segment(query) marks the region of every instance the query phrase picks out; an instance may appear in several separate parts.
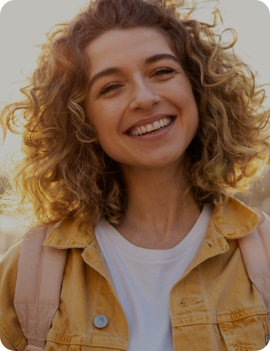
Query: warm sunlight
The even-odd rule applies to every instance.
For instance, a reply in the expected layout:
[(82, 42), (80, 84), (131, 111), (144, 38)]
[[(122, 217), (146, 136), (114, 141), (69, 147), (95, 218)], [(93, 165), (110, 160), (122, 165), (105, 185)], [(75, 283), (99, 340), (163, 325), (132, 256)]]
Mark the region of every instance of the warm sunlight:
[[(0, 41), (1, 55), (0, 78), (0, 108), (6, 103), (20, 99), (22, 95), (19, 89), (27, 84), (26, 77), (31, 73), (35, 66), (36, 59), (39, 53), (39, 45), (45, 41), (46, 34), (55, 24), (71, 19), (79, 10), (87, 4), (87, 0), (80, 0), (68, 2), (64, 0), (53, 1), (19, 0), (14, 0), (7, 3), (2, 9), (0, 15)], [(259, 1), (252, 0), (198, 0), (198, 6), (192, 17), (208, 24), (213, 24), (216, 18), (220, 32), (226, 28), (234, 28), (238, 34), (238, 41), (235, 47), (235, 52), (254, 69), (258, 72), (258, 82), (262, 84), (270, 82), (270, 72), (269, 67), (270, 57), (269, 46), (264, 44), (269, 42), (270, 24), (270, 15), (266, 5)], [(19, 136), (8, 133), (5, 144), (0, 145), (0, 177), (5, 176), (12, 167), (12, 161), (21, 157), (19, 152), (21, 140)], [(12, 232), (15, 223), (8, 217), (2, 217), (0, 221), (0, 232)], [(265, 211), (270, 212), (270, 198), (264, 195), (257, 198), (257, 205), (261, 205)], [(267, 183), (265, 182), (265, 194), (270, 194)], [(225, 32), (222, 37), (223, 41), (230, 40)], [(270, 89), (266, 88), (267, 93), (270, 97)], [(0, 1), (0, 9), (5, 2)], [(223, 23), (221, 23), (219, 13), (222, 17)], [(1, 247), (6, 246), (1, 242)], [(2, 135), (0, 131), (0, 140)]]
[[(68, 20), (81, 8), (86, 4), (88, 0), (79, 0), (72, 2), (67, 2), (63, 0), (54, 1), (14, 0), (5, 4), (1, 11), (0, 18), (0, 38), (1, 56), (0, 79), (0, 108), (5, 103), (17, 100), (22, 96), (18, 89), (25, 85), (27, 75), (33, 70), (39, 50), (37, 46), (45, 40), (45, 34), (54, 24)], [(263, 43), (269, 42), (270, 24), (270, 14), (265, 4), (255, 0), (222, 0), (218, 2), (214, 0), (199, 0), (197, 9), (193, 16), (203, 22), (213, 23), (213, 14), (218, 8), (224, 21), (222, 28), (234, 28), (238, 34), (238, 42), (235, 47), (235, 51), (239, 55), (258, 72), (260, 84), (270, 82), (270, 72), (269, 67), (270, 55), (268, 46)], [(5, 173), (10, 167), (10, 161), (6, 160), (7, 156), (19, 150), (20, 146), (20, 137), (8, 135), (6, 142), (0, 149), (0, 174)], [(4, 5), (5, 1), (0, 1), (0, 8)], [(219, 17), (216, 12), (216, 18), (219, 22)]]
[(0, 0), (0, 323), (0, 350), (122, 350), (135, 351), (254, 350), (270, 349), (270, 111), (270, 0)]

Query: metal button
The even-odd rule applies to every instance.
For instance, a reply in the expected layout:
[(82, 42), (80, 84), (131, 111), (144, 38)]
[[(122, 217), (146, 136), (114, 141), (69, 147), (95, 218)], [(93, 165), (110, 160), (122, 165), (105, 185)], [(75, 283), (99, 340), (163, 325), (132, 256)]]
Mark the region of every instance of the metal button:
[(103, 328), (107, 326), (108, 322), (108, 318), (106, 316), (102, 315), (97, 315), (94, 319), (94, 323), (95, 327), (99, 328)]
[(266, 334), (265, 336), (265, 340), (266, 346), (268, 344), (270, 340), (270, 336)]

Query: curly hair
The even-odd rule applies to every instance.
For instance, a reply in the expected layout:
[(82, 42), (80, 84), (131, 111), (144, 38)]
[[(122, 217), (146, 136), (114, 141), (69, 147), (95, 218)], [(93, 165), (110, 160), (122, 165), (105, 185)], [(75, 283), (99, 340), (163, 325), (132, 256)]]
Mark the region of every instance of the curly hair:
[(226, 46), (221, 43), (221, 39), (210, 26), (180, 15), (182, 8), (164, 0), (94, 0), (71, 21), (57, 26), (47, 36), (47, 42), (42, 46), (37, 67), (30, 79), (29, 85), (21, 90), (25, 97), (23, 101), (6, 105), (1, 114), (1, 124), (5, 131), (9, 128), (13, 132), (18, 119), (18, 111), (23, 117), (23, 149), (25, 157), (17, 166), (14, 173), (14, 182), (20, 195), (19, 208), (23, 208), (24, 204), (31, 202), (36, 221), (42, 223), (57, 222), (64, 218), (72, 218), (78, 220), (80, 224), (96, 225), (101, 215), (113, 224), (119, 223), (127, 206), (127, 195), (126, 186), (119, 164), (106, 155), (99, 145), (96, 133), (84, 110), (84, 103), (88, 90), (88, 76), (89, 64), (85, 51), (87, 44), (107, 31), (115, 29), (126, 29), (140, 26), (160, 29), (167, 37), (171, 47), (185, 71), (190, 81), (199, 112), (199, 127), (196, 135), (186, 151), (186, 172), (189, 185), (195, 200), (200, 205), (206, 203), (217, 205), (224, 203), (228, 197), (228, 192), (247, 189), (253, 176), (257, 173), (261, 165), (269, 162), (269, 130), (270, 110), (262, 107), (265, 97), (265, 91), (256, 86), (254, 75), (247, 65), (237, 58), (231, 49), (236, 41), (235, 36), (232, 43)]

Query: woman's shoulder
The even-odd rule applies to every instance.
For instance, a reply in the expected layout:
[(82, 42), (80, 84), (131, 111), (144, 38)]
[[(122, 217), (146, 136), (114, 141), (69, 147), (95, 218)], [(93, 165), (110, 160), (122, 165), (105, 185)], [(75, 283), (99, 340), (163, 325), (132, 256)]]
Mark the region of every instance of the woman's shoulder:
[(27, 344), (26, 340), (23, 333), (15, 311), (14, 304), (14, 299), (17, 276), (18, 264), (21, 249), (22, 239), (20, 239), (4, 254), (0, 260), (0, 335), (2, 344), (9, 350), (23, 350)]

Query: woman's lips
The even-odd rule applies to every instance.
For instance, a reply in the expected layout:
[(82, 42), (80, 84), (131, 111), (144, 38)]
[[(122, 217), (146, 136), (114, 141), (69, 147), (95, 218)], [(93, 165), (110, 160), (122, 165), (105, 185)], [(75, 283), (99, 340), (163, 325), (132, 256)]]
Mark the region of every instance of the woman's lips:
[(141, 136), (158, 131), (167, 127), (173, 122), (176, 117), (177, 116), (170, 115), (172, 116), (167, 115), (169, 116), (159, 118), (159, 119), (151, 123), (148, 123), (133, 127), (128, 130), (127, 133), (128, 134), (132, 136)]

